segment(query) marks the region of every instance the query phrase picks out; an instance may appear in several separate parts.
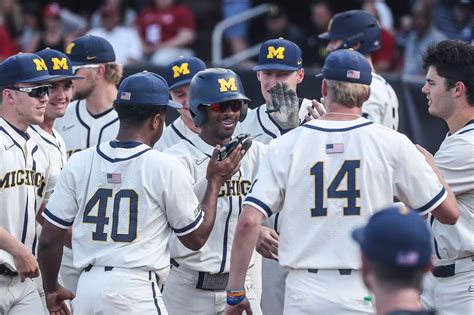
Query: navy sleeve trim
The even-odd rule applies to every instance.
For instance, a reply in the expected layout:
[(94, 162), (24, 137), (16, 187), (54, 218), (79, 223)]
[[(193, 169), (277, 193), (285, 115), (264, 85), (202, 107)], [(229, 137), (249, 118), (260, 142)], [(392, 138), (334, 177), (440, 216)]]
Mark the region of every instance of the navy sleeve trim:
[(52, 214), (46, 207), (43, 212), (47, 217), (61, 225), (66, 226), (68, 227), (73, 225), (73, 222), (68, 222), (61, 219)]
[(417, 212), (421, 213), (425, 211), (431, 207), (437, 202), (438, 202), (440, 198), (444, 195), (446, 191), (445, 192), (444, 186), (439, 193), (429, 202), (425, 205), (424, 206), (417, 209), (413, 209)]
[(269, 207), (261, 201), (253, 197), (250, 197), (250, 196), (245, 199), (245, 202), (250, 202), (254, 203), (262, 208), (267, 214), (269, 218), (273, 213)]
[(195, 221), (188, 225), (183, 228), (178, 229), (174, 229), (173, 227), (173, 231), (178, 234), (181, 234), (186, 232), (194, 228), (201, 220), (203, 215), (203, 211), (201, 210), (199, 214), (196, 218)]

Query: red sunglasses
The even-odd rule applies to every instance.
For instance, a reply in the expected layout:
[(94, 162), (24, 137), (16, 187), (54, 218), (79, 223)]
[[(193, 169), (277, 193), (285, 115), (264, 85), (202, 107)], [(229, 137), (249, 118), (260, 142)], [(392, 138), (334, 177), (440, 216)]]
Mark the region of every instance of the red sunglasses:
[(220, 113), (224, 113), (230, 107), (233, 112), (235, 112), (240, 111), (244, 102), (243, 100), (229, 100), (227, 101), (220, 102), (218, 103), (214, 103), (210, 104), (210, 107), (211, 111)]

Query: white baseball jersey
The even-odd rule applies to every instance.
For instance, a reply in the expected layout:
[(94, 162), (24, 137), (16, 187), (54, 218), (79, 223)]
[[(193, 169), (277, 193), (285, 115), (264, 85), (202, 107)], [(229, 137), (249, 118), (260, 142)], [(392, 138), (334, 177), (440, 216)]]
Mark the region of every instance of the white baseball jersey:
[[(29, 135), (33, 138), (38, 145), (41, 150), (50, 157), (50, 171), (51, 175), (48, 181), (48, 185), (54, 187), (61, 171), (65, 164), (67, 160), (67, 156), (64, 142), (62, 138), (57, 131), (53, 127), (53, 134), (50, 134), (37, 125), (31, 126), (28, 131)], [(49, 196), (45, 196), (45, 202), (49, 201), (48, 200)]]
[(314, 120), (271, 142), (255, 179), (244, 203), (254, 206), (266, 216), (276, 212), (281, 212), (281, 225), (279, 243), (279, 262), (283, 267), (310, 269), (359, 269), (360, 265), (359, 250), (350, 237), (350, 231), (365, 224), (370, 216), (376, 211), (392, 204), (394, 195), (421, 214), (427, 213), (437, 207), (448, 195), (422, 154), (417, 149), (406, 136), (384, 126), (372, 122), (364, 118), (359, 118), (351, 121), (338, 121)]
[[(267, 104), (262, 104), (262, 105), (254, 109), (248, 111), (247, 115), (244, 121), (237, 125), (234, 135), (237, 135), (243, 133), (248, 133), (255, 138), (252, 140), (268, 144), (271, 140), (281, 136), (281, 132), (280, 128), (271, 118), (267, 112)], [(308, 106), (312, 106), (311, 100), (305, 99), (300, 99), (300, 106), (299, 115), (300, 123), (304, 122), (304, 120), (308, 113), (307, 108)]]
[(185, 140), (197, 134), (192, 130), (186, 126), (181, 116), (175, 120), (168, 126), (166, 128), (163, 132), (163, 134), (154, 146), (154, 149), (161, 151), (165, 150), (176, 144), (182, 140)]
[(182, 167), (177, 159), (152, 149), (148, 146), (139, 142), (126, 142), (110, 141), (88, 149), (72, 156), (66, 164), (43, 214), (46, 219), (60, 228), (67, 228), (73, 226), (72, 246), (74, 250), (74, 264), (77, 269), (91, 265), (133, 268), (144, 270), (158, 270), (169, 266), (168, 240), (173, 229), (177, 235), (185, 235), (197, 229), (202, 222), (203, 216), (199, 203), (193, 192), (192, 179), (187, 171)]
[[(175, 259), (179, 264), (191, 270), (215, 273), (222, 273), (229, 272), (230, 262), (230, 254), (236, 227), (243, 199), (250, 187), (251, 183), (257, 172), (258, 166), (265, 149), (264, 145), (254, 141), (242, 160), (240, 170), (222, 186), (218, 198), (215, 224), (207, 241), (199, 251), (193, 251), (185, 247), (176, 237), (172, 236), (170, 244), (171, 257)], [(165, 152), (179, 158), (189, 171), (194, 179), (196, 195), (202, 198), (206, 184), (206, 173), (209, 159), (215, 148), (203, 141), (200, 136), (196, 135), (186, 141), (182, 141)]]
[(367, 101), (363, 103), (362, 109), (363, 113), (363, 116), (375, 122), (396, 130), (398, 130), (399, 118), (398, 112), (399, 104), (398, 98), (395, 92), (389, 83), (385, 79), (375, 72), (372, 72), (372, 82), (370, 86), (371, 95)]
[[(37, 239), (35, 224), (36, 211), (39, 207), (45, 195), (51, 193), (51, 187), (46, 184), (50, 176), (49, 159), (39, 148), (35, 141), (26, 133), (14, 127), (2, 118), (0, 119), (0, 225), (21, 242), (35, 254)], [(12, 270), (16, 270), (12, 255), (0, 249), (0, 264), (5, 264)]]
[(79, 100), (69, 103), (64, 117), (56, 119), (54, 126), (64, 140), (66, 145), (66, 151), (69, 158), (72, 154), (103, 142), (115, 139), (119, 129), (119, 122), (117, 112), (112, 108), (101, 114), (96, 116), (92, 115), (87, 111), (86, 104), (86, 100)]
[(435, 156), (435, 162), (455, 195), (461, 215), (455, 225), (447, 225), (441, 223), (433, 217), (431, 219), (432, 232), (435, 240), (435, 265), (443, 265), (452, 264), (456, 259), (474, 256), (474, 234), (473, 230), (474, 224), (474, 120), (453, 134), (446, 137)]

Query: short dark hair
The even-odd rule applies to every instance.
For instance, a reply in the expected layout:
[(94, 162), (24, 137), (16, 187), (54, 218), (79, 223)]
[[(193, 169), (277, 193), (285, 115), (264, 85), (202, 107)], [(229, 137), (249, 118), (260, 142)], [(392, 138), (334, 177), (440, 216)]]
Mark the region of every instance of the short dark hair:
[(422, 287), (422, 283), (423, 277), (426, 271), (422, 268), (406, 267), (400, 267), (392, 266), (382, 263), (370, 260), (370, 265), (371, 269), (377, 278), (378, 279), (385, 284), (392, 287), (403, 288), (415, 288), (421, 291)]
[(474, 106), (474, 46), (471, 45), (465, 42), (454, 40), (445, 40), (436, 44), (432, 44), (427, 50), (423, 57), (423, 65), (426, 71), (431, 66), (435, 67), (438, 74), (446, 79), (447, 88), (453, 88), (458, 81), (465, 83), (468, 102), (471, 106)]
[(158, 114), (163, 115), (166, 113), (166, 106), (146, 105), (130, 105), (128, 104), (124, 105), (120, 105), (114, 104), (114, 107), (118, 115), (119, 119), (121, 123), (130, 124), (136, 124), (141, 123), (150, 118)]

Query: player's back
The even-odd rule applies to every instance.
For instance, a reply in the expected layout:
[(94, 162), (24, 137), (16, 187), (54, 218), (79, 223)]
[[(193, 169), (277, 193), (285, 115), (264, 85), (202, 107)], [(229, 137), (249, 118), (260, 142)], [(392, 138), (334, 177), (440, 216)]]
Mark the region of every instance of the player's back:
[[(281, 223), (279, 252), (280, 264), (294, 268), (359, 269), (358, 250), (349, 237), (350, 230), (365, 223), (368, 217), (375, 211), (391, 204), (395, 196), (421, 212), (431, 210), (445, 193), (429, 166), (413, 144), (404, 135), (363, 118), (351, 121), (335, 121), (315, 120), (300, 127), (271, 143), (263, 164), (264, 169), (271, 168), (270, 172), (259, 172), (257, 180), (265, 180), (259, 175), (266, 176), (274, 172), (275, 189), (263, 184), (253, 187), (256, 196), (266, 196), (266, 191), (278, 189), (285, 196), (281, 204), (272, 204), (271, 199), (256, 201), (266, 205), (275, 212), (281, 209)], [(421, 178), (426, 175), (434, 184), (428, 187)], [(294, 231), (304, 231), (304, 237)], [(414, 189), (422, 186), (422, 182), (426, 189)]]
[[(185, 171), (180, 168), (178, 161), (139, 142), (125, 142), (111, 141), (75, 154), (69, 160), (64, 169), (55, 191), (58, 195), (53, 194), (45, 212), (51, 219), (52, 212), (67, 222), (74, 219), (73, 230), (74, 266), (85, 267), (89, 265), (109, 266), (147, 270), (157, 270), (169, 266), (168, 241), (172, 227), (185, 227), (194, 222), (188, 217), (182, 216), (181, 209), (186, 209), (192, 214), (195, 209), (199, 210), (196, 198), (191, 192), (190, 196), (180, 196), (177, 192), (182, 190), (192, 191), (190, 179)], [(188, 187), (183, 187), (183, 179), (190, 183)], [(73, 199), (64, 196), (69, 193), (73, 195)], [(172, 207), (167, 213), (166, 208)]]

